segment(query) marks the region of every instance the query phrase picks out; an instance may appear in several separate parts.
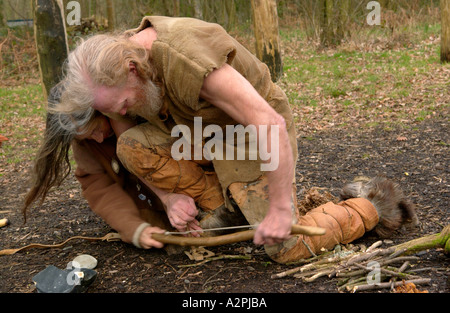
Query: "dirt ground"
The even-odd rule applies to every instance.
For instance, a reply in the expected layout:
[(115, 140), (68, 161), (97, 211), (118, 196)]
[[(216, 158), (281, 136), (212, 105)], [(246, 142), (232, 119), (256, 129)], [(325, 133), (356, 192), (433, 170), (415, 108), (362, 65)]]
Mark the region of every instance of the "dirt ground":
[[(0, 293), (37, 293), (31, 278), (51, 264), (63, 270), (73, 258), (81, 254), (90, 254), (99, 260), (96, 269), (98, 276), (87, 292), (92, 293), (316, 293), (337, 293), (336, 278), (322, 277), (310, 283), (291, 277), (271, 280), (271, 275), (296, 266), (276, 264), (266, 256), (263, 249), (247, 242), (207, 249), (224, 258), (191, 267), (182, 267), (197, 262), (189, 260), (184, 253), (170, 256), (163, 250), (141, 250), (121, 242), (91, 242), (76, 239), (61, 249), (31, 249), (12, 255), (0, 257)], [(298, 198), (302, 200), (302, 191), (314, 186), (325, 188), (335, 196), (344, 184), (359, 175), (372, 176), (376, 174), (383, 174), (398, 182), (416, 205), (421, 226), (412, 231), (399, 231), (384, 247), (404, 242), (425, 235), (440, 232), (444, 226), (450, 224), (449, 203), (449, 122), (445, 117), (399, 127), (376, 127), (368, 129), (335, 129), (320, 131), (306, 135), (299, 133), (299, 159), (297, 165)], [(42, 206), (35, 208), (29, 213), (28, 222), (24, 225), (20, 210), (22, 198), (26, 191), (29, 172), (23, 170), (23, 164), (4, 169), (0, 178), (0, 217), (8, 217), (12, 224), (0, 229), (0, 249), (18, 248), (31, 243), (57, 244), (72, 236), (103, 236), (112, 230), (98, 217), (93, 214), (82, 197), (77, 183), (71, 176), (60, 189), (52, 191)], [(419, 268), (432, 267), (420, 275), (431, 279), (431, 283), (419, 287), (432, 293), (450, 292), (450, 259), (439, 249), (417, 253), (420, 259), (415, 266)], [(369, 245), (379, 239), (370, 233), (353, 243)], [(389, 293), (389, 288), (374, 292)], [(225, 258), (229, 255), (248, 258)]]

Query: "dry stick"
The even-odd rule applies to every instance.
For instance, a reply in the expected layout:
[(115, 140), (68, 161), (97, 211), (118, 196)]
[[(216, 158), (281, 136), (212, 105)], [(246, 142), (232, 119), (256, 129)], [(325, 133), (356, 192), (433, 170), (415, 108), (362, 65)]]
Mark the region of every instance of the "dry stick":
[(437, 271), (441, 270), (448, 271), (450, 270), (450, 268), (441, 268), (425, 267), (427, 268), (416, 269), (412, 269), (406, 272), (407, 273), (414, 273), (418, 272), (434, 270)]
[(371, 259), (375, 257), (383, 251), (381, 250), (375, 250), (375, 251), (367, 253), (364, 253), (357, 255), (349, 260), (343, 265), (346, 267), (347, 267), (355, 263), (368, 260), (369, 259)]
[(382, 245), (382, 241), (381, 240), (374, 243), (368, 248), (367, 249), (365, 252), (370, 252), (375, 249)]
[(405, 261), (402, 265), (398, 270), (399, 272), (403, 272), (409, 265), (410, 263), (409, 261)]
[(366, 281), (367, 279), (364, 275), (363, 277), (353, 278), (349, 279), (343, 284), (339, 287), (338, 286), (338, 291), (342, 291), (347, 289), (347, 287), (353, 287), (357, 285), (366, 284)]
[(359, 291), (364, 291), (380, 289), (395, 287), (405, 284), (412, 283), (416, 285), (424, 284), (428, 284), (432, 281), (431, 280), (430, 278), (424, 278), (420, 279), (415, 279), (406, 281), (398, 282), (391, 283), (391, 282), (377, 284), (373, 284), (369, 285), (370, 284), (355, 286), (351, 288), (347, 288), (348, 291), (356, 292)]
[(420, 259), (419, 257), (411, 256), (402, 256), (404, 257), (399, 257), (392, 259), (381, 260), (380, 262), (379, 262), (381, 266), (387, 265), (392, 263), (408, 261), (416, 261)]
[[(338, 288), (338, 291), (341, 291), (350, 290), (356, 286), (359, 286), (368, 284), (366, 275), (361, 277), (358, 277), (352, 278), (346, 283)], [(384, 274), (380, 274), (380, 281), (381, 281), (387, 278), (386, 277)]]
[(294, 277), (298, 278), (302, 278), (307, 276), (314, 275), (317, 273), (322, 272), (325, 270), (330, 270), (330, 272), (333, 268), (333, 265), (328, 263), (324, 263), (326, 264), (314, 264), (314, 266), (310, 267), (305, 267), (299, 271), (301, 272), (299, 273), (294, 275)]
[(303, 281), (307, 282), (311, 282), (315, 280), (320, 277), (327, 275), (329, 275), (331, 273), (331, 269), (329, 270), (322, 271), (308, 278), (303, 278)]

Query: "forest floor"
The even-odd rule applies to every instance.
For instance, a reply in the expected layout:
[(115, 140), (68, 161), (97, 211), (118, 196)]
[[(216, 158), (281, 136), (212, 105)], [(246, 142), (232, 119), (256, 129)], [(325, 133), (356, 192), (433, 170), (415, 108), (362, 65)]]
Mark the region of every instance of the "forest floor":
[[(337, 292), (337, 279), (324, 277), (310, 283), (291, 277), (271, 279), (272, 275), (296, 266), (277, 264), (267, 257), (263, 249), (247, 242), (207, 248), (221, 259), (190, 267), (183, 266), (198, 263), (189, 259), (185, 254), (169, 255), (163, 250), (141, 250), (122, 242), (90, 242), (75, 240), (62, 249), (31, 249), (13, 255), (0, 257), (0, 292), (37, 292), (31, 278), (51, 264), (63, 270), (73, 258), (81, 254), (89, 254), (98, 259), (98, 277), (87, 291), (97, 293), (125, 292), (192, 293), (200, 292), (227, 293), (262, 293)], [(297, 168), (298, 174), (299, 200), (303, 188), (322, 187), (335, 196), (345, 182), (351, 181), (354, 176), (384, 174), (398, 182), (416, 205), (421, 227), (411, 231), (401, 230), (382, 246), (387, 247), (429, 234), (440, 232), (444, 226), (450, 224), (448, 178), (449, 148), (449, 125), (447, 120), (437, 119), (420, 123), (409, 128), (387, 130), (380, 128), (368, 130), (330, 130), (317, 132), (307, 138), (299, 138), (300, 155)], [(94, 237), (102, 236), (112, 231), (101, 219), (93, 214), (80, 194), (73, 178), (68, 179), (61, 188), (52, 192), (44, 204), (29, 214), (28, 221), (24, 226), (19, 210), (22, 197), (26, 190), (28, 174), (10, 168), (1, 178), (0, 204), (2, 215), (10, 219), (11, 225), (0, 229), (1, 248), (17, 248), (32, 243), (59, 243), (72, 236), (78, 235)], [(444, 255), (442, 250), (429, 250), (418, 254), (420, 259), (414, 266), (418, 268), (431, 268), (420, 276), (431, 279), (431, 284), (418, 287), (433, 293), (450, 292), (450, 259)], [(369, 246), (379, 239), (370, 233), (353, 243)], [(391, 292), (387, 289), (378, 292)], [(239, 258), (233, 260), (230, 255)]]
[[(369, 51), (355, 50), (339, 50), (316, 53), (305, 51), (294, 41), (285, 47), (285, 76), (281, 82), (292, 103), (297, 126), (299, 154), (297, 172), (298, 199), (302, 200), (306, 190), (316, 186), (336, 196), (343, 185), (357, 176), (385, 175), (400, 184), (406, 194), (416, 204), (420, 225), (412, 230), (401, 229), (381, 247), (387, 247), (441, 231), (450, 222), (449, 175), (449, 118), (450, 89), (449, 85), (450, 67), (438, 64), (435, 46), (439, 44), (433, 36), (413, 45), (394, 48), (373, 48)], [(163, 250), (142, 250), (121, 242), (111, 242), (74, 240), (61, 249), (32, 249), (6, 256), (0, 256), (0, 293), (37, 293), (32, 277), (50, 265), (63, 269), (79, 254), (90, 254), (98, 260), (96, 281), (87, 289), (88, 293), (310, 293), (337, 293), (337, 278), (321, 277), (310, 283), (291, 276), (273, 280), (270, 276), (297, 266), (276, 264), (265, 254), (264, 249), (247, 242), (208, 248), (217, 257), (203, 263), (190, 260), (185, 254), (169, 255)], [(25, 225), (20, 210), (23, 198), (27, 191), (30, 175), (30, 167), (44, 128), (45, 105), (38, 82), (36, 78), (18, 84), (4, 80), (1, 90), (0, 133), (10, 138), (0, 149), (0, 218), (9, 218), (11, 225), (0, 228), (0, 249), (19, 248), (31, 243), (55, 244), (74, 236), (100, 237), (113, 230), (91, 211), (81, 195), (79, 185), (72, 175), (58, 188), (51, 191), (44, 203), (31, 209)], [(450, 260), (440, 248), (416, 253), (419, 259), (413, 264), (413, 268), (429, 268), (419, 276), (432, 279), (430, 283), (417, 288), (433, 293), (448, 293), (450, 289)], [(351, 244), (369, 246), (379, 239), (371, 232)], [(371, 292), (391, 293), (389, 288)]]

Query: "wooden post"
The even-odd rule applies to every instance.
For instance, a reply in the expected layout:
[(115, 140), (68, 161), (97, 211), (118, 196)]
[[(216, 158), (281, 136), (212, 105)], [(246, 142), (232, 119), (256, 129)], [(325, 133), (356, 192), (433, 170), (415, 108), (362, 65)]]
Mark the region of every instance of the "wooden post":
[(442, 63), (450, 62), (450, 0), (440, 0), (441, 22), (441, 49), (440, 58)]
[(269, 67), (272, 79), (272, 81), (277, 81), (283, 74), (280, 44), (276, 0), (251, 0), (253, 22), (255, 39), (256, 39), (256, 56)]
[(51, 88), (61, 80), (62, 76), (62, 66), (68, 55), (68, 48), (63, 7), (62, 0), (32, 0), (34, 15), (34, 32), (41, 78), (41, 82), (43, 86), (45, 96), (47, 97)]

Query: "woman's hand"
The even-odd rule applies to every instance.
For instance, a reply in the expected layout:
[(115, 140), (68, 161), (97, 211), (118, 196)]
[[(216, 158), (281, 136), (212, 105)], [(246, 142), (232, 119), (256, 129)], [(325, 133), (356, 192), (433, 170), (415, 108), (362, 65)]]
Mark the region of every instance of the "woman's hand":
[(144, 249), (157, 248), (161, 248), (165, 245), (164, 244), (160, 242), (155, 240), (152, 238), (152, 234), (157, 233), (162, 234), (166, 231), (158, 227), (148, 226), (141, 233), (139, 239), (139, 245)]

